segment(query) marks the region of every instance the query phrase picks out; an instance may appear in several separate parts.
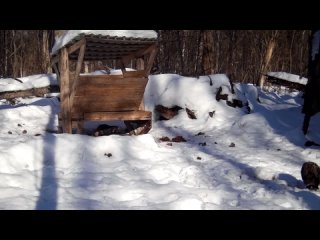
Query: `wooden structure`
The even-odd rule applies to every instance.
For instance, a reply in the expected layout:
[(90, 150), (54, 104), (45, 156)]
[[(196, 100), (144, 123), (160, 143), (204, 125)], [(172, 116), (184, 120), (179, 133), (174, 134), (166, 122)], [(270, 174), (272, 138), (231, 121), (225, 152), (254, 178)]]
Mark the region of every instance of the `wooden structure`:
[[(143, 38), (133, 38), (97, 35), (88, 35), (82, 34), (58, 50), (51, 58), (52, 66), (57, 74), (60, 86), (61, 112), (59, 116), (59, 126), (64, 133), (72, 133), (74, 128), (78, 133), (82, 133), (83, 125), (84, 121), (98, 121), (121, 120), (127, 121), (144, 120), (151, 121), (152, 113), (148, 111), (145, 111), (143, 98), (149, 75), (156, 55), (157, 47), (157, 39)], [(88, 61), (107, 60), (120, 60), (122, 64), (122, 74), (118, 75), (94, 75), (80, 74), (84, 60)], [(137, 71), (126, 71), (126, 66), (132, 59), (136, 59), (139, 66)], [(70, 60), (76, 60), (75, 70), (70, 69)]]

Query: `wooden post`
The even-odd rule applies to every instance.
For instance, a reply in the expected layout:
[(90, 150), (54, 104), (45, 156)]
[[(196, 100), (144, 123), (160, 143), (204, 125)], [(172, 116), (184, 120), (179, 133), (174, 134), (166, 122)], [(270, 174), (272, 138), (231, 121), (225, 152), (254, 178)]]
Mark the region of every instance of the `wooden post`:
[(58, 80), (58, 84), (60, 84), (60, 75), (57, 65), (57, 63), (56, 63), (52, 65), (52, 69), (53, 67), (55, 74), (56, 72), (56, 76)]
[(63, 132), (68, 133), (72, 133), (71, 112), (69, 100), (70, 93), (69, 82), (69, 63), (68, 52), (66, 48), (62, 48), (60, 52), (59, 66), (60, 72), (60, 96), (61, 102), (62, 122), (62, 126)]
[(149, 75), (153, 65), (157, 52), (158, 48), (157, 49), (156, 45), (153, 45), (153, 47), (150, 54), (147, 65), (145, 69), (147, 75)]
[(77, 66), (76, 64), (76, 69), (73, 80), (71, 87), (70, 100), (70, 107), (72, 110), (73, 106), (73, 103), (76, 90), (78, 85), (79, 77), (83, 61), (85, 52), (86, 45), (86, 41), (83, 41), (82, 44), (84, 45), (81, 45), (78, 57)]
[(144, 70), (145, 66), (144, 65), (144, 59), (140, 58), (139, 57), (136, 61), (137, 70)]

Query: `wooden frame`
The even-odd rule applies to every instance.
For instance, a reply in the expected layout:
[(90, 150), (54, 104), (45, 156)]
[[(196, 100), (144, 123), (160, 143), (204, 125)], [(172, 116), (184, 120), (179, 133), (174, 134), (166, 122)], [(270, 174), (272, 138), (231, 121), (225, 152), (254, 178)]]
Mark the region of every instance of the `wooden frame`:
[[(151, 124), (152, 113), (145, 110), (143, 96), (157, 51), (157, 46), (155, 41), (140, 41), (132, 43), (132, 41), (121, 39), (120, 40), (114, 39), (110, 40), (96, 39), (92, 37), (88, 38), (84, 36), (72, 45), (63, 47), (57, 54), (51, 58), (51, 64), (57, 74), (60, 86), (61, 111), (59, 115), (59, 127), (63, 133), (72, 133), (72, 129), (76, 129), (78, 133), (83, 133), (83, 123), (86, 121), (97, 121), (124, 120), (127, 126), (128, 121), (150, 121)], [(84, 60), (93, 58), (98, 59), (105, 55), (113, 59), (120, 59), (122, 64), (122, 75), (80, 75)], [(125, 66), (133, 59), (138, 59), (138, 71), (126, 71)], [(74, 72), (70, 71), (69, 59), (77, 57), (76, 67)], [(126, 44), (122, 50), (120, 43)], [(103, 44), (111, 44), (113, 45), (104, 46)], [(111, 46), (115, 46), (114, 50)]]

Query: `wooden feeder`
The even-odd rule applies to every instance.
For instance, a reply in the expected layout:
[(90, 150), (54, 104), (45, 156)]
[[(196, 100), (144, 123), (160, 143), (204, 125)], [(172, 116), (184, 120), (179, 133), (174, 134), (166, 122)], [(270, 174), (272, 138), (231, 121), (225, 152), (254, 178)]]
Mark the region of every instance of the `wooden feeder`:
[[(98, 121), (123, 120), (126, 124), (128, 128), (131, 128), (133, 134), (139, 134), (139, 132), (134, 132), (134, 125), (129, 123), (141, 122), (145, 121), (149, 122), (149, 131), (151, 127), (152, 112), (144, 110), (144, 93), (148, 80), (148, 76), (151, 70), (157, 51), (157, 38), (133, 37), (122, 37), (111, 35), (82, 33), (54, 51), (51, 56), (51, 60), (52, 66), (57, 74), (60, 86), (60, 91), (61, 111), (59, 115), (59, 127), (63, 133), (71, 133), (74, 128), (78, 133), (82, 133), (84, 121)], [(118, 75), (113, 75), (109, 74), (99, 75), (81, 74), (82, 67), (84, 61), (97, 61), (100, 60), (120, 60), (122, 74)], [(137, 59), (137, 71), (126, 71), (126, 65), (133, 59)], [(70, 69), (69, 60), (76, 60), (75, 69)]]

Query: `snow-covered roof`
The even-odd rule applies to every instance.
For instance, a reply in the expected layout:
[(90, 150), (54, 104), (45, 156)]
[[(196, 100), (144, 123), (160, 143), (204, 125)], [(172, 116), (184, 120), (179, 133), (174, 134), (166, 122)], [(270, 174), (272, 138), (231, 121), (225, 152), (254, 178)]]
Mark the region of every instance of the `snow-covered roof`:
[(108, 39), (109, 40), (118, 40), (120, 44), (121, 42), (126, 41), (126, 43), (130, 42), (135, 43), (147, 43), (154, 42), (158, 36), (156, 32), (152, 30), (71, 30), (67, 31), (55, 41), (55, 43), (52, 49), (51, 56), (57, 53), (59, 49), (72, 44), (84, 36), (93, 38), (92, 37), (104, 40)]
[(284, 80), (291, 82), (300, 84), (305, 85), (307, 84), (308, 79), (304, 77), (300, 77), (299, 75), (292, 74), (284, 72), (268, 72), (267, 75), (268, 76), (274, 77), (279, 79)]

